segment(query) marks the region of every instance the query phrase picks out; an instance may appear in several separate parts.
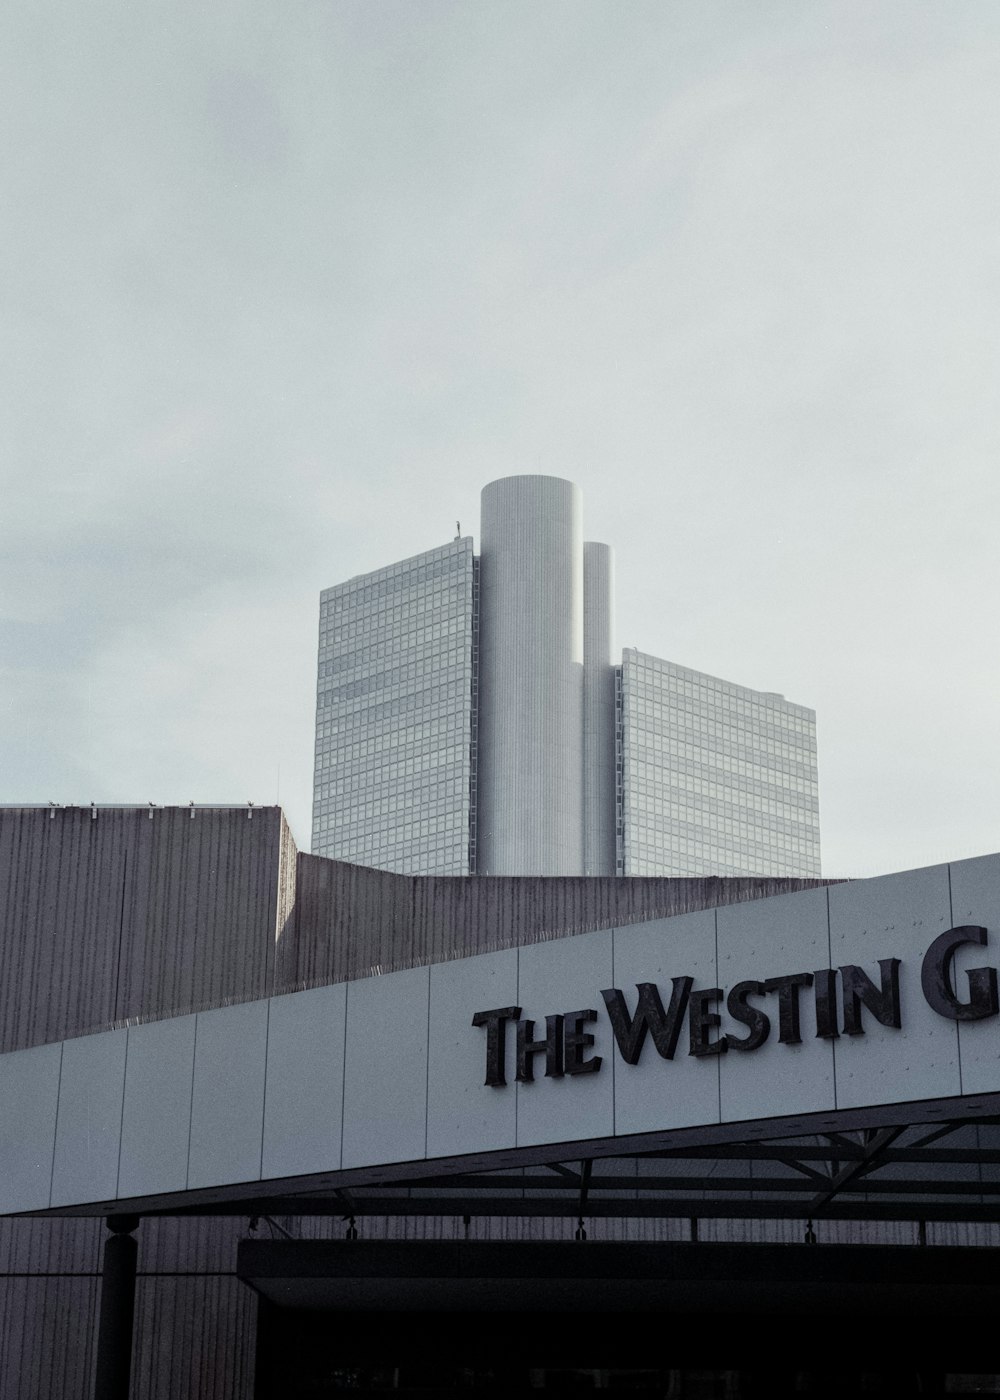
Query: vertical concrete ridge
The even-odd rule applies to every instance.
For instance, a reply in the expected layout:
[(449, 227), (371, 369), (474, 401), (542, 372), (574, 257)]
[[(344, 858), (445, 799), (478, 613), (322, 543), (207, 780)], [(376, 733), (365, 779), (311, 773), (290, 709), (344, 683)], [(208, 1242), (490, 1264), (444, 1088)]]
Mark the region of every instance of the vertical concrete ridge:
[(489, 483), (482, 491), (480, 587), (480, 678), (478, 868), (483, 875), (578, 875), (583, 869), (583, 567), (581, 494), (573, 483), (547, 476), (513, 476)]
[[(208, 1006), (264, 998), (272, 988), (276, 942), (293, 922), (296, 866), (294, 841), (279, 807), (66, 807), (0, 807), (0, 1052), (13, 1051), (107, 1029), (114, 1021), (156, 1019)], [(148, 1400), (180, 1394), (237, 1400), (250, 1394), (253, 1349), (253, 1303), (246, 1289), (227, 1272), (245, 1221), (199, 1220), (143, 1220), (139, 1237), (143, 1271), (136, 1298), (133, 1389)], [(0, 1220), (0, 1394), (47, 1400), (88, 1400), (93, 1392), (93, 1345), (97, 1329), (100, 1220)]]
[(279, 945), (275, 991), (280, 993), (559, 938), (568, 935), (656, 919), (836, 883), (812, 879), (744, 877), (652, 878), (582, 877), (414, 877), (369, 869), (300, 853), (298, 861), (296, 918)]

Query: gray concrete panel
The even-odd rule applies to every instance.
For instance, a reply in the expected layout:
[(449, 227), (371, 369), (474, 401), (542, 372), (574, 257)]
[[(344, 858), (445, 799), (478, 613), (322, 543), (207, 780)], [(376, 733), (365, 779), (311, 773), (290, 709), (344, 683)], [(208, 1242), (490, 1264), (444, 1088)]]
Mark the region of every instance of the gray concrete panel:
[[(969, 993), (967, 974), (970, 969), (986, 967), (1000, 968), (1000, 855), (995, 854), (954, 863), (950, 867), (951, 905), (951, 926), (978, 925), (987, 928), (987, 947), (968, 945), (956, 953), (953, 965), (953, 985), (959, 1000), (967, 1000)], [(996, 1018), (958, 1023), (962, 1094), (996, 1090), (1000, 1082), (1000, 1032)]]
[(0, 1213), (45, 1209), (49, 1203), (62, 1046), (54, 1043), (0, 1056)]
[(595, 1047), (585, 1052), (587, 1058), (602, 1057), (600, 1072), (546, 1079), (543, 1054), (534, 1058), (534, 1082), (517, 1085), (517, 1146), (612, 1135), (614, 1128), (613, 1074), (610, 1061), (615, 1049), (600, 991), (612, 985), (612, 930), (603, 930), (569, 939), (540, 943), (518, 951), (518, 1000), (524, 1017), (535, 1020), (534, 1038), (544, 1039), (547, 1015), (587, 1009), (597, 1010), (599, 1019), (581, 1028), (595, 1035)]
[(313, 989), (272, 999), (269, 1010), (262, 1175), (266, 1179), (335, 1169), (340, 1166), (346, 1014), (346, 984)]
[(279, 809), (208, 810), (172, 808), (139, 813), (133, 825), (121, 907), (121, 947), (126, 953), (108, 974), (118, 982), (115, 1018), (145, 1016), (152, 1007), (172, 1014), (193, 1011), (202, 1005), (269, 995), (281, 888), (288, 875), (286, 861), (295, 854), (285, 843), (284, 821)]
[(425, 1156), (426, 1134), (429, 968), (417, 968), (359, 981), (348, 986), (343, 1148), (343, 1168), (379, 1163), (418, 1160)]
[(0, 809), (0, 928), (0, 1050), (12, 1050), (104, 1030), (129, 1018), (182, 1014), (200, 1004), (269, 994), (275, 937), (288, 911), (295, 873), (294, 844), (279, 808), (143, 808)]
[[(111, 1023), (181, 1015), (197, 1006), (270, 995), (276, 934), (287, 925), (294, 895), (295, 849), (287, 826), (278, 808), (153, 808), (0, 808), (0, 1051), (42, 1046), (46, 1056), (60, 1040), (106, 1032)], [(145, 1219), (140, 1230), (142, 1269), (136, 1303), (134, 1388), (147, 1398), (179, 1394), (237, 1400), (253, 1370), (253, 1300), (239, 1284), (217, 1277), (234, 1258), (231, 1233), (223, 1242), (213, 1222), (200, 1218), (159, 1225)], [(80, 1400), (91, 1395), (100, 1279), (93, 1276), (105, 1234), (98, 1220), (7, 1219), (0, 1233), (0, 1254), (15, 1249), (21, 1276), (7, 1278), (12, 1291), (0, 1303), (0, 1394), (14, 1397), (28, 1383), (35, 1400)], [(167, 1074), (150, 1093), (139, 1152), (149, 1168), (150, 1189), (171, 1175), (171, 1152), (180, 1146), (180, 1176), (168, 1184), (184, 1189), (191, 1080), (189, 1056), (183, 1083), (183, 1118), (166, 1134), (165, 1159), (157, 1147), (177, 1086)], [(151, 1242), (165, 1233), (182, 1242), (186, 1260), (179, 1265)], [(205, 1271), (203, 1278), (169, 1276), (176, 1269)], [(158, 1269), (168, 1273), (160, 1284), (149, 1275)]]
[(188, 1180), (188, 1187), (252, 1180), (260, 1178), (268, 1014), (269, 1002), (263, 1001), (228, 1007), (198, 1014), (195, 1047)]
[(933, 939), (951, 925), (948, 867), (943, 865), (835, 886), (829, 889), (831, 965), (857, 964), (879, 986), (879, 959), (901, 958), (900, 980), (901, 1030), (883, 1026), (863, 1010), (864, 1035), (842, 1036), (834, 1044), (838, 1108), (951, 1095), (960, 1093), (956, 1024), (929, 1011), (920, 989), (921, 956)]
[(580, 490), (570, 482), (543, 476), (514, 476), (490, 483), (482, 492), (480, 587), (480, 702), (477, 836), (479, 872), (491, 875), (580, 875), (583, 870), (583, 567)]
[(52, 1206), (114, 1199), (116, 1195), (126, 1059), (127, 1031), (123, 1029), (67, 1041), (63, 1051), (51, 1197)]
[[(815, 1111), (834, 1107), (834, 1059), (831, 1041), (816, 1039), (815, 997), (810, 987), (799, 991), (801, 1044), (780, 1043), (777, 992), (751, 997), (751, 1004), (763, 1010), (771, 1023), (767, 1042), (751, 1052), (730, 1049), (720, 1060), (722, 1122)], [(719, 985), (728, 991), (744, 980), (763, 981), (769, 978), (826, 969), (829, 964), (829, 935), (826, 890), (820, 889), (718, 910)], [(726, 1016), (725, 1020), (735, 1038), (744, 1039), (748, 1028)]]
[[(629, 1066), (615, 1050), (613, 1061), (615, 1100), (615, 1132), (619, 1135), (719, 1121), (719, 1069), (717, 1057), (694, 1057), (689, 1054), (688, 1020), (685, 1014), (673, 1060), (660, 1057), (648, 1034), (637, 1065)], [(624, 993), (630, 1013), (636, 1009), (638, 982), (656, 983), (665, 1009), (669, 1007), (673, 977), (692, 976), (695, 988), (708, 988), (716, 985), (715, 911), (706, 911), (614, 930), (614, 986)]]
[(480, 957), (456, 960), (430, 967), (430, 1017), (428, 1095), (427, 1156), (432, 1157), (503, 1148), (515, 1140), (515, 1118), (513, 1029), (508, 1027), (507, 1088), (485, 1086), (486, 1030), (471, 1026), (473, 1013), (517, 1004), (517, 951), (513, 949)]
[(117, 1196), (121, 1198), (184, 1190), (187, 1182), (187, 1172), (196, 1017), (192, 1015), (129, 1027)]
[(488, 879), (423, 879), (370, 869), (302, 854), (297, 861), (296, 917), (279, 940), (275, 992), (295, 991), (298, 987), (365, 977), (377, 966), (384, 973), (453, 957), (488, 952), (562, 936), (754, 900), (824, 884), (810, 879), (759, 877), (634, 878), (586, 877), (556, 879), (494, 876)]

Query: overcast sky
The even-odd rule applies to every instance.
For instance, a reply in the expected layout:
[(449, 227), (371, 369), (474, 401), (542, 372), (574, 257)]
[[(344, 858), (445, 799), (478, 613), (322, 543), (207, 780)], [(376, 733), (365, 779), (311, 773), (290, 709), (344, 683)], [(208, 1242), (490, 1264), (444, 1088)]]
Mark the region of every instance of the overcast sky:
[(825, 874), (866, 875), (1000, 849), (1000, 565), (1000, 3), (990, 0), (311, 0), (12, 0), (1, 54), (0, 369), (0, 802), (283, 802), (300, 845), (308, 849), (318, 590), (478, 528), (479, 489), (496, 476), (536, 471), (575, 479), (584, 490), (585, 534), (617, 548), (618, 641), (816, 709)]

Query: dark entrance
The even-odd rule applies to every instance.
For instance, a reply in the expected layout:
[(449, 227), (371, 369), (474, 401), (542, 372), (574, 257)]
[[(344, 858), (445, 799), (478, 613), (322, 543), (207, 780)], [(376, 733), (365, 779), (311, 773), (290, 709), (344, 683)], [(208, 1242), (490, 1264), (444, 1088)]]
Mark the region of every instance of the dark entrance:
[[(708, 1126), (636, 1141), (599, 1140), (573, 1145), (504, 1154), (352, 1172), (323, 1180), (246, 1184), (144, 1205), (145, 1214), (242, 1216), (252, 1237), (261, 1219), (280, 1240), (246, 1239), (239, 1248), (238, 1275), (259, 1297), (257, 1400), (301, 1400), (395, 1389), (414, 1397), (474, 1391), (510, 1396), (537, 1390), (608, 1390), (660, 1399), (706, 1396), (1000, 1395), (1000, 1120), (992, 1097), (957, 1101), (890, 1106), (795, 1121)], [(403, 1236), (421, 1216), (454, 1235), (452, 1242), (361, 1240), (368, 1220)], [(512, 1220), (516, 1241), (489, 1242), (490, 1223)], [(297, 1232), (341, 1231), (348, 1237), (330, 1241), (296, 1239)], [(558, 1221), (566, 1243), (538, 1239)], [(757, 1232), (796, 1242), (753, 1244)]]
[(481, 1391), (496, 1396), (524, 1395), (541, 1389), (573, 1392), (608, 1391), (633, 1397), (719, 1397), (983, 1394), (1000, 1390), (1000, 1250), (927, 1247), (606, 1243), (350, 1242), (249, 1241), (240, 1246), (238, 1273), (260, 1296), (256, 1400), (303, 1400), (393, 1390), (416, 1398)]

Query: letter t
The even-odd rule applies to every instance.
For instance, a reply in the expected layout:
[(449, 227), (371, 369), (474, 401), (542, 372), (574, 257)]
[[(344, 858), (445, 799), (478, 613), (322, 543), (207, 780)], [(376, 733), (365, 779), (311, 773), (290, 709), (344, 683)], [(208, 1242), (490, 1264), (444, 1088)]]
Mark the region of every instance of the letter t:
[(506, 1085), (505, 1067), (506, 1063), (506, 1023), (521, 1016), (521, 1009), (518, 1005), (475, 1013), (472, 1020), (473, 1027), (486, 1027), (487, 1035), (486, 1072), (485, 1086), (501, 1087)]

